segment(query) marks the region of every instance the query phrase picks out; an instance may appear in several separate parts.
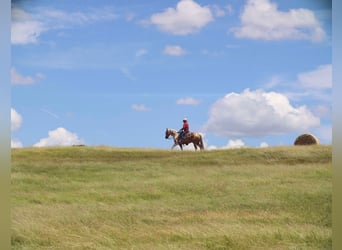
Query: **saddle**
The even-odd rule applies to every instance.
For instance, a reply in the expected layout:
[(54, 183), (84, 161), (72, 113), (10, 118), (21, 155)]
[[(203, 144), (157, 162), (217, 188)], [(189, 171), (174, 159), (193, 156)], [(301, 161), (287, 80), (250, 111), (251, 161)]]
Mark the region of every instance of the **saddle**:
[(178, 138), (178, 142), (181, 144), (185, 144), (187, 145), (189, 144), (188, 140), (192, 137), (192, 132), (189, 131), (181, 137)]

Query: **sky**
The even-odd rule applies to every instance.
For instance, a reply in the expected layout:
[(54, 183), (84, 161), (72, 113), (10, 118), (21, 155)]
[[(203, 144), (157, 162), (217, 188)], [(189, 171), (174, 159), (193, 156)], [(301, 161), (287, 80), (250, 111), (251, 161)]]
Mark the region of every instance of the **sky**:
[(36, 0), (32, 1), (12, 1), (11, 48), (11, 148), (24, 147), (65, 146), (79, 144), (94, 146), (102, 145), (118, 147), (151, 148), (170, 149), (174, 142), (165, 139), (165, 128), (181, 129), (184, 116), (188, 119), (191, 131), (202, 133), (206, 149), (292, 145), (301, 133), (312, 133), (324, 144), (332, 144), (332, 88), (331, 1), (315, 0), (229, 0), (221, 1), (187, 0), (143, 1), (139, 0), (59, 1)]

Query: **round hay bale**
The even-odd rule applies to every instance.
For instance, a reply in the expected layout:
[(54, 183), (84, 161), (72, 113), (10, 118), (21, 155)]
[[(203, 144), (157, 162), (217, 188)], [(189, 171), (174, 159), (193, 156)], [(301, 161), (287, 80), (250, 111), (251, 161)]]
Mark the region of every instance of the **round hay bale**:
[(316, 145), (320, 144), (318, 138), (311, 134), (307, 133), (305, 134), (303, 134), (297, 137), (294, 143), (294, 145)]

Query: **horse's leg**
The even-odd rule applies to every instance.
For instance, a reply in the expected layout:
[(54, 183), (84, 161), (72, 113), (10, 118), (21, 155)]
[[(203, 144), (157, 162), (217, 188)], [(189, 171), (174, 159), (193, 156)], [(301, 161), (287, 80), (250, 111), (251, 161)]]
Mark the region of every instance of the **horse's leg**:
[(197, 150), (197, 146), (195, 142), (193, 142), (193, 143), (195, 150), (196, 152)]
[(183, 152), (183, 148), (182, 144), (178, 144), (180, 147)]
[(175, 148), (173, 147), (176, 147), (178, 144), (174, 136), (174, 143), (172, 147), (171, 146), (171, 150)]

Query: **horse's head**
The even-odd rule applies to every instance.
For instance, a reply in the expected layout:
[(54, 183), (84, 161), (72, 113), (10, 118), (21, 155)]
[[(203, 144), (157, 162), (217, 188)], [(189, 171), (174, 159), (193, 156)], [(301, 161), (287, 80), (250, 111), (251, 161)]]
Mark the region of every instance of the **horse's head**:
[(178, 137), (178, 135), (177, 131), (173, 129), (169, 129), (167, 128), (165, 132), (165, 139), (169, 139), (169, 136), (172, 136), (174, 139)]
[(168, 139), (170, 135), (170, 131), (167, 127), (165, 133), (165, 139)]

